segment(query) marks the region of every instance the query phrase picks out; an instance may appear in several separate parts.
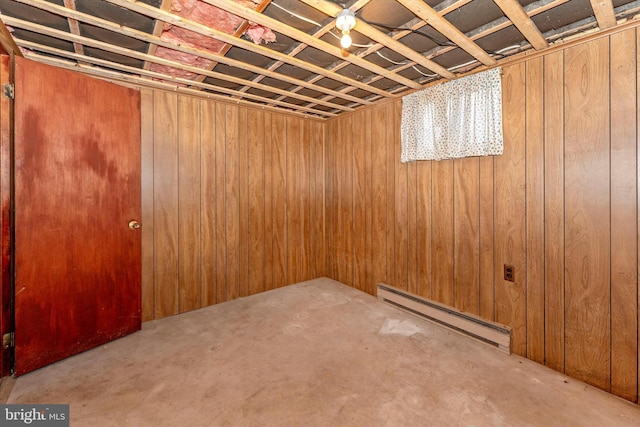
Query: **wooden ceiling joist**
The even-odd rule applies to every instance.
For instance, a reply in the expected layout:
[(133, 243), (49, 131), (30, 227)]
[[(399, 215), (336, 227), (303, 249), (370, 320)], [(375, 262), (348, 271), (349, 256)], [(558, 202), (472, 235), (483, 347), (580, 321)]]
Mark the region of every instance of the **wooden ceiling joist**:
[(590, 0), (592, 8), (596, 17), (597, 22), (600, 29), (605, 29), (610, 28), (616, 25), (616, 20), (612, 0)]
[[(31, 59), (54, 66), (67, 69), (73, 71), (77, 71), (110, 81), (114, 82), (125, 83), (134, 87), (146, 87), (159, 89), (177, 93), (182, 93), (199, 97), (217, 100), (222, 102), (242, 105), (252, 108), (257, 108), (282, 113), (282, 109), (266, 106), (256, 106), (256, 104), (245, 100), (239, 100), (231, 101), (229, 97), (195, 90), (187, 87), (178, 87), (162, 82), (151, 80), (135, 78), (130, 75), (100, 68), (84, 66), (84, 65), (47, 56), (42, 56), (34, 54), (30, 54)], [(310, 117), (296, 110), (287, 110), (287, 114), (293, 114), (299, 116)], [(333, 114), (327, 113), (327, 117)]]
[[(262, 68), (207, 51), (197, 49), (182, 45), (175, 45), (156, 36), (89, 15), (75, 11), (41, 0), (14, 0), (66, 17), (72, 17), (80, 21), (149, 43), (219, 62), (257, 74), (266, 74), (274, 79), (286, 81), (292, 84), (301, 84), (319, 92), (330, 93), (348, 100), (368, 105), (368, 101), (341, 94), (339, 92), (306, 84), (305, 82), (277, 73), (270, 73)], [(180, 17), (142, 3), (133, 3), (129, 1), (113, 0), (104, 0), (109, 2), (135, 11), (142, 10), (152, 10), (154, 14), (168, 18), (163, 20), (174, 25), (187, 27), (198, 33), (203, 32), (221, 41), (228, 41), (240, 47), (277, 59), (282, 59), (291, 64), (308, 70), (315, 73), (321, 73), (344, 84), (352, 84), (372, 92), (380, 91), (383, 96), (390, 96), (385, 91), (369, 87), (365, 84), (338, 74), (329, 72), (324, 69), (266, 48), (194, 22), (186, 20)]]
[[(140, 40), (208, 59), (221, 62), (232, 67), (236, 67), (257, 74), (266, 74), (270, 77), (276, 79), (281, 80), (294, 85), (301, 85), (319, 92), (329, 94), (355, 102), (359, 102), (366, 105), (368, 101), (359, 99), (333, 90), (309, 84), (304, 81), (297, 79), (278, 73), (272, 73), (267, 71), (262, 68), (236, 60), (215, 54), (210, 52), (181, 45), (175, 45), (160, 38), (143, 32), (75, 11), (70, 10), (54, 4), (40, 0), (17, 0), (40, 8), (66, 17), (71, 16), (79, 21), (84, 22)], [(389, 96), (388, 92), (382, 91), (387, 96)], [(349, 80), (346, 76), (344, 79)], [(323, 68), (323, 72), (327, 73)], [(8, 19), (14, 18), (6, 17)]]
[[(123, 65), (100, 59), (88, 56), (41, 45), (26, 41), (18, 41), (18, 45), (32, 50), (49, 53), (65, 58), (76, 60), (83, 65), (94, 64), (125, 72), (132, 75), (129, 81), (147, 82), (147, 80), (138, 79), (133, 76), (136, 72), (142, 76), (162, 81), (175, 83), (174, 89), (194, 85), (192, 80), (176, 77), (168, 77), (162, 74), (151, 71)], [(274, 100), (251, 94), (247, 94), (243, 97), (262, 103), (271, 103), (284, 108), (304, 111), (316, 114), (320, 112), (311, 108), (283, 102), (274, 102)], [(234, 96), (238, 91), (200, 82), (196, 82), (199, 87), (204, 88), (230, 96)], [(30, 52), (27, 56), (27, 58), (42, 60), (43, 56)], [(326, 113), (327, 117), (335, 114)], [(352, 109), (345, 109), (345, 111), (352, 111)], [(86, 71), (86, 67), (81, 69)]]
[[(71, 33), (78, 35), (80, 35), (79, 24), (77, 20), (71, 18), (67, 18), (68, 23), (69, 27)], [(69, 9), (76, 10), (76, 0), (64, 0), (64, 6)], [(82, 45), (74, 42), (74, 49), (76, 53), (80, 54), (84, 54), (84, 50)]]
[(417, 89), (422, 86), (411, 80), (370, 62), (362, 58), (344, 51), (343, 49), (318, 39), (304, 32), (289, 26), (265, 15), (258, 13), (251, 9), (236, 3), (225, 0), (202, 0), (204, 2), (251, 21), (267, 27), (274, 31), (281, 33), (338, 58), (338, 59), (346, 61), (372, 72), (383, 76), (409, 88)]
[[(429, 59), (386, 34), (361, 20), (357, 18), (355, 27), (353, 30), (358, 32), (402, 55), (420, 65), (434, 72), (447, 79), (454, 79), (455, 75), (440, 65)], [(324, 0), (300, 0), (304, 3), (334, 18), (341, 13), (342, 8), (335, 4)]]
[(485, 51), (458, 29), (429, 6), (421, 0), (396, 0), (405, 7), (424, 20), (435, 29), (486, 66), (492, 66), (498, 62)]
[(524, 9), (517, 0), (493, 0), (509, 19), (536, 50), (539, 50), (548, 47), (548, 44), (544, 37), (535, 24), (527, 14)]
[[(147, 5), (143, 3), (129, 0), (104, 0), (110, 3), (162, 21), (215, 39), (272, 59), (282, 61), (289, 64), (340, 82), (341, 83), (384, 96), (390, 96), (384, 90), (373, 88), (361, 82), (339, 74), (328, 71), (324, 68), (314, 65), (296, 58), (245, 40), (176, 15)], [(261, 74), (278, 79), (281, 74), (265, 72), (263, 68), (253, 67), (262, 70), (256, 74)], [(225, 56), (216, 55), (221, 63), (230, 64)], [(355, 98), (350, 100), (367, 104), (369, 103)], [(39, 2), (43, 0), (16, 0), (21, 2), (26, 1), (33, 1)], [(179, 47), (174, 46), (169, 47), (180, 51)], [(232, 61), (237, 64), (241, 61)]]
[[(162, 21), (156, 20), (154, 24), (154, 29), (152, 34), (155, 36), (160, 37), (164, 30), (166, 24)], [(172, 0), (163, 0), (159, 8), (162, 10), (169, 10)], [(157, 44), (150, 44), (146, 52), (150, 55), (155, 55), (157, 48)], [(147, 71), (152, 63), (145, 63), (143, 67)]]
[[(8, 24), (22, 29), (72, 42), (76, 42), (99, 49), (114, 53), (171, 67), (179, 68), (194, 73), (201, 73), (215, 78), (230, 77), (219, 73), (185, 65), (172, 61), (128, 49), (115, 46), (102, 42), (58, 30), (9, 17), (2, 17)], [(262, 90), (263, 86), (243, 79), (233, 78), (232, 82), (240, 84), (254, 85)], [(325, 104), (331, 108), (342, 109), (349, 108), (331, 103)], [(274, 100), (261, 97), (260, 102), (269, 102)], [(274, 88), (264, 88), (266, 90), (274, 92)], [(145, 70), (137, 69), (139, 74)], [(305, 97), (314, 102), (318, 101), (307, 97)], [(234, 91), (234, 95), (240, 92)]]

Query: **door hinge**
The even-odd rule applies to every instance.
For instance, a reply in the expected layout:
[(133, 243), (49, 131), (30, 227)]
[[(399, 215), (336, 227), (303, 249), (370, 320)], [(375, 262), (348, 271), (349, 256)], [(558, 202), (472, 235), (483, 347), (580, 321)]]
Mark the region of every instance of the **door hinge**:
[(10, 99), (14, 100), (15, 98), (15, 85), (10, 83), (9, 83), (2, 85), (4, 96)]
[(15, 335), (12, 331), (11, 333), (7, 333), (3, 335), (2, 340), (3, 349), (12, 348), (15, 346)]

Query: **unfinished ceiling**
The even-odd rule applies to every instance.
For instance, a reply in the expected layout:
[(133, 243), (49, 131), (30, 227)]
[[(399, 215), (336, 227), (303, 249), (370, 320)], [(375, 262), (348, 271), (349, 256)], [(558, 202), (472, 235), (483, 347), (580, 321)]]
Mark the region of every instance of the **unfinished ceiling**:
[[(452, 79), (477, 67), (492, 67), (508, 56), (532, 49), (542, 50), (554, 43), (589, 30), (610, 28), (633, 18), (640, 10), (640, 0), (444, 0), (352, 0), (346, 1), (298, 0), (0, 0), (0, 17), (7, 26), (24, 56), (31, 59), (113, 80), (227, 100), (321, 118), (326, 118), (422, 87), (437, 80)], [(341, 32), (336, 29), (335, 18), (345, 7), (355, 12), (357, 23), (351, 34), (353, 45), (347, 50), (340, 48)]]

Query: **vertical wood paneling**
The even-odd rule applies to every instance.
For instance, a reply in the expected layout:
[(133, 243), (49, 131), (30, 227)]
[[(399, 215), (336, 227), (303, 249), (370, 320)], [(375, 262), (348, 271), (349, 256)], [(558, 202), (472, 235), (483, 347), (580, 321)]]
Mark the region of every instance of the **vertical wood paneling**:
[(391, 102), (383, 106), (386, 110), (386, 125), (384, 139), (380, 142), (385, 144), (386, 150), (386, 163), (385, 167), (386, 173), (386, 251), (386, 259), (387, 273), (386, 283), (395, 285), (395, 191), (396, 155), (395, 151), (396, 147), (395, 140), (396, 129), (395, 116), (395, 107)]
[[(338, 165), (337, 144), (331, 144), (325, 146), (325, 217), (327, 261), (326, 268), (327, 276), (334, 279), (338, 277), (338, 265), (337, 261), (339, 252), (338, 245), (339, 232), (338, 227), (338, 207), (336, 187), (337, 187), (337, 173)], [(338, 120), (334, 120), (326, 125), (325, 130), (325, 137), (332, 141), (337, 141)]]
[(431, 267), (433, 280), (432, 285), (432, 298), (437, 301), (451, 306), (455, 305), (454, 286), (454, 265), (456, 261), (454, 257), (454, 199), (453, 160), (445, 160), (432, 163), (432, 198), (431, 213), (433, 226), (432, 231), (432, 263)]
[(417, 218), (417, 269), (417, 288), (416, 293), (421, 296), (432, 299), (432, 282), (432, 232), (433, 228), (432, 219), (432, 168), (433, 162), (417, 162), (417, 210), (416, 214)]
[(226, 135), (226, 106), (223, 104), (216, 104), (215, 117), (215, 123), (216, 127), (215, 134), (215, 191), (216, 245), (217, 249), (216, 254), (216, 282), (217, 286), (216, 299), (218, 303), (224, 302), (228, 300), (228, 283), (226, 275), (227, 254), (226, 221), (226, 198), (225, 185), (226, 163), (225, 143)]
[(286, 176), (286, 200), (287, 214), (286, 220), (287, 226), (287, 261), (286, 284), (296, 283), (302, 280), (303, 274), (303, 261), (302, 256), (303, 248), (302, 244), (303, 236), (303, 219), (300, 196), (303, 184), (300, 173), (301, 149), (301, 125), (299, 119), (295, 117), (289, 117), (287, 121)]
[(144, 88), (141, 92), (141, 183), (142, 226), (141, 230), (142, 254), (141, 264), (142, 322), (154, 319), (155, 285), (154, 262), (154, 168), (154, 101), (154, 92)]
[[(637, 156), (640, 156), (640, 73), (637, 72), (640, 70), (640, 31), (636, 30), (636, 53), (637, 57), (636, 66), (636, 95), (637, 93), (636, 102), (637, 115), (636, 118), (636, 136), (638, 141), (636, 147)], [(638, 247), (637, 270), (638, 268), (638, 290), (636, 299), (637, 303), (636, 309), (638, 314), (636, 327), (640, 329), (640, 240), (635, 240)], [(640, 402), (640, 336), (638, 336), (639, 341), (636, 350), (638, 372), (637, 385), (637, 392), (635, 402)], [(637, 214), (636, 225), (640, 231), (640, 183), (638, 183), (636, 191), (636, 198), (637, 202), (636, 209)], [(640, 158), (636, 157), (637, 162), (636, 177), (640, 180)]]
[(611, 59), (610, 79), (611, 89), (611, 244), (611, 392), (632, 401), (637, 401), (638, 355), (638, 276), (637, 241), (638, 237), (637, 220), (637, 127), (636, 123), (637, 111), (636, 107), (637, 79), (636, 63), (637, 59), (636, 36), (633, 30), (612, 35), (610, 39)]
[(300, 145), (300, 160), (298, 168), (298, 174), (300, 182), (299, 197), (302, 224), (300, 233), (301, 235), (301, 271), (300, 280), (304, 281), (315, 278), (314, 271), (314, 261), (312, 237), (313, 229), (311, 217), (312, 213), (311, 200), (313, 176), (310, 163), (311, 159), (311, 134), (312, 130), (311, 123), (305, 120), (301, 120), (302, 131)]
[(226, 269), (227, 299), (232, 300), (240, 297), (240, 268), (239, 264), (240, 258), (240, 243), (241, 239), (240, 230), (240, 175), (247, 171), (240, 171), (239, 158), (241, 133), (239, 129), (239, 106), (227, 106), (225, 112), (225, 191), (225, 207), (226, 251)]
[(353, 116), (348, 116), (340, 120), (339, 131), (339, 135), (343, 137), (342, 143), (339, 149), (340, 154), (339, 167), (335, 174), (338, 176), (337, 188), (335, 190), (338, 194), (338, 228), (340, 232), (338, 248), (338, 280), (353, 287), (354, 280), (353, 249), (354, 251), (353, 216), (353, 165), (352, 161), (353, 155)]
[[(371, 141), (371, 168), (367, 174), (370, 181), (371, 219), (370, 228), (370, 252), (368, 256), (371, 260), (371, 275), (369, 289), (375, 289), (378, 283), (387, 282), (386, 226), (387, 198), (387, 190), (386, 181), (387, 177), (386, 166), (386, 137), (387, 109), (380, 107), (372, 110), (370, 115)], [(329, 135), (326, 137), (330, 142)]]
[(408, 213), (407, 236), (408, 257), (407, 268), (407, 290), (415, 295), (418, 291), (418, 256), (417, 252), (418, 248), (418, 238), (417, 233), (418, 223), (417, 212), (418, 186), (417, 181), (418, 177), (417, 170), (417, 162), (411, 162), (407, 165), (408, 169), (408, 184), (407, 205)]
[(324, 185), (325, 181), (324, 152), (325, 126), (323, 122), (162, 92), (146, 91), (142, 97), (144, 154), (143, 203), (145, 232), (154, 231), (146, 241), (142, 252), (149, 257), (146, 266), (148, 283), (143, 302), (148, 311), (147, 320), (187, 311), (316, 277), (325, 274)]
[(372, 179), (371, 175), (373, 156), (372, 142), (371, 109), (365, 109), (360, 119), (363, 123), (363, 136), (362, 147), (364, 159), (364, 168), (360, 172), (364, 181), (364, 217), (363, 230), (365, 235), (363, 251), (363, 260), (365, 273), (364, 278), (364, 282), (362, 285), (362, 290), (370, 294), (376, 294), (375, 285), (372, 278), (374, 273), (374, 268), (372, 264), (372, 259), (370, 249), (372, 245), (373, 235), (372, 225), (373, 219), (372, 204)]
[(527, 330), (527, 357), (539, 363), (544, 363), (545, 352), (544, 339), (545, 330), (544, 325), (544, 270), (545, 266), (544, 249), (544, 120), (543, 57), (530, 60), (526, 64), (526, 214), (526, 236)]
[(238, 291), (241, 298), (249, 295), (249, 212), (248, 180), (249, 174), (248, 160), (247, 135), (248, 124), (247, 109), (239, 107), (238, 128), (238, 215), (239, 220), (238, 225), (239, 230), (238, 253), (239, 257), (238, 262)]
[(572, 47), (565, 51), (565, 254), (565, 369), (568, 374), (604, 389), (610, 389), (610, 289), (611, 285), (610, 268), (610, 231), (609, 74), (609, 52), (608, 39), (600, 39), (593, 42)]
[(454, 234), (455, 238), (454, 255), (454, 283), (455, 307), (463, 311), (475, 314), (479, 314), (479, 265), (480, 261), (479, 244), (479, 158), (468, 158), (454, 160)]
[(311, 155), (310, 162), (310, 167), (311, 175), (314, 186), (311, 195), (311, 202), (313, 229), (312, 245), (315, 256), (314, 261), (314, 277), (321, 277), (326, 275), (325, 218), (325, 182), (324, 143), (324, 124), (312, 121), (311, 126), (310, 151)]
[(564, 54), (561, 50), (544, 57), (544, 120), (545, 124), (544, 167), (545, 190), (544, 196), (545, 252), (545, 289), (545, 359), (547, 366), (564, 373), (564, 179), (564, 95), (563, 91), (564, 81)]
[(353, 177), (353, 234), (354, 256), (353, 260), (354, 266), (354, 288), (365, 291), (367, 279), (366, 252), (367, 229), (366, 225), (367, 205), (367, 192), (366, 165), (369, 152), (366, 145), (369, 140), (367, 134), (367, 130), (368, 124), (365, 119), (365, 112), (354, 113), (354, 119), (353, 162), (354, 166)]
[(273, 215), (272, 219), (273, 223), (273, 288), (281, 287), (286, 285), (287, 255), (287, 226), (286, 221), (287, 217), (286, 168), (287, 135), (286, 122), (286, 117), (279, 114), (274, 114), (272, 120), (272, 201)]
[[(394, 155), (395, 175), (395, 214), (394, 218), (395, 234), (395, 239), (393, 243), (395, 247), (394, 260), (395, 273), (393, 285), (401, 289), (408, 290), (408, 221), (409, 217), (408, 206), (408, 163), (400, 163), (401, 151), (401, 141), (399, 136), (399, 132), (395, 131), (393, 135), (394, 146), (393, 151)], [(400, 104), (396, 103), (392, 103), (394, 118), (396, 124), (400, 122), (401, 113)]]
[(264, 236), (265, 254), (264, 265), (265, 267), (264, 272), (265, 290), (270, 290), (274, 288), (274, 253), (273, 249), (274, 217), (274, 207), (273, 203), (274, 199), (273, 192), (274, 156), (272, 142), (272, 126), (273, 114), (265, 111), (264, 128), (264, 223), (265, 227)]
[(266, 243), (265, 234), (265, 144), (261, 141), (264, 136), (265, 129), (264, 122), (264, 113), (260, 111), (252, 114), (248, 117), (248, 131), (247, 140), (248, 160), (247, 164), (248, 176), (248, 231), (249, 251), (248, 268), (249, 294), (255, 294), (265, 290), (265, 247)]
[[(526, 356), (526, 281), (525, 258), (525, 161), (525, 64), (522, 63), (503, 69), (503, 114), (504, 154), (495, 158), (494, 168), (495, 226), (495, 287), (496, 321), (512, 327), (512, 351), (519, 355)], [(515, 266), (515, 283), (503, 280), (503, 267), (506, 263)]]
[(154, 215), (155, 219), (154, 226), (155, 304), (155, 318), (161, 318), (178, 313), (178, 230), (179, 226), (178, 213), (178, 158), (177, 95), (161, 92), (156, 92), (154, 102)]
[(216, 190), (216, 121), (215, 104), (201, 99), (200, 103), (201, 119), (200, 127), (201, 145), (201, 158), (200, 162), (201, 178), (201, 210), (200, 214), (201, 224), (202, 295), (202, 306), (208, 306), (216, 303), (217, 298), (216, 289), (217, 252), (216, 217), (218, 194)]
[(200, 202), (201, 198), (200, 189), (200, 135), (198, 123), (201, 121), (199, 103), (198, 99), (187, 97), (178, 97), (178, 158), (179, 162), (178, 181), (179, 192), (178, 197), (179, 210), (178, 235), (179, 312), (185, 312), (202, 307), (201, 289), (200, 258), (200, 240), (201, 236), (200, 223)]
[(495, 320), (495, 302), (494, 245), (494, 187), (493, 185), (494, 157), (486, 157), (479, 160), (479, 198), (480, 202), (479, 213), (479, 302), (479, 314), (484, 318), (491, 320)]

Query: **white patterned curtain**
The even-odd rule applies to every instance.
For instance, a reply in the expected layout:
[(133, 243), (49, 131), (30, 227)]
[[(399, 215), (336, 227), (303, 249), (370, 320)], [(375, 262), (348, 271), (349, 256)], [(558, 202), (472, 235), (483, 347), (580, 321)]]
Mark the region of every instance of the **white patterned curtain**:
[(430, 87), (403, 97), (401, 129), (402, 145), (401, 162), (420, 160), (440, 160), (476, 156), (502, 155), (503, 150), (501, 69), (497, 68)]

